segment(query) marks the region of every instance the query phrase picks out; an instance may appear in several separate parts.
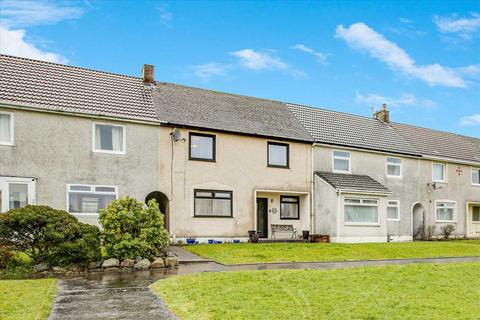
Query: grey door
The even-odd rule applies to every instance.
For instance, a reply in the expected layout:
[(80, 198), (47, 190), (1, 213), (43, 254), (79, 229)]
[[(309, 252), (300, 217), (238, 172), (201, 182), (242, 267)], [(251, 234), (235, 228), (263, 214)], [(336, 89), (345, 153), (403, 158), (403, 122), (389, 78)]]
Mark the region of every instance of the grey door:
[(259, 237), (263, 238), (267, 238), (268, 236), (268, 199), (266, 198), (257, 198), (257, 231), (259, 235)]

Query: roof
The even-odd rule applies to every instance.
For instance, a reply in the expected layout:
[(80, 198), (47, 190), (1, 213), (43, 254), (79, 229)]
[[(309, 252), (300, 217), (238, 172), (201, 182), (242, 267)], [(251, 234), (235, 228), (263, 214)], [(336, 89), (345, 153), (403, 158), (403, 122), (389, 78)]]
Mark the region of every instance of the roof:
[(317, 108), (289, 104), (289, 108), (313, 137), (315, 142), (345, 146), (412, 155), (420, 155), (419, 151), (408, 141), (390, 126), (376, 119), (367, 117), (338, 112)]
[(414, 146), (418, 150), (424, 155), (456, 159), (475, 162), (480, 162), (480, 139), (469, 137), (447, 132), (413, 126), (397, 123), (391, 123), (391, 125), (394, 129), (397, 132)]
[(151, 120), (157, 120), (151, 96), (151, 88), (143, 83), (142, 79), (133, 77), (40, 61), (4, 55), (0, 55), (0, 103), (35, 107), (50, 110), (73, 112)]
[(330, 185), (335, 189), (342, 191), (359, 192), (377, 193), (381, 194), (390, 193), (392, 192), (386, 187), (379, 182), (367, 175), (363, 175), (349, 174), (326, 172), (322, 171), (318, 171), (314, 173), (316, 175)]
[(158, 119), (174, 125), (197, 127), (232, 132), (312, 142), (312, 138), (307, 131), (289, 110), (288, 106), (284, 103), (275, 101), (225, 93), (214, 91), (183, 86), (167, 83), (158, 83), (154, 96), (154, 102), (157, 112)]

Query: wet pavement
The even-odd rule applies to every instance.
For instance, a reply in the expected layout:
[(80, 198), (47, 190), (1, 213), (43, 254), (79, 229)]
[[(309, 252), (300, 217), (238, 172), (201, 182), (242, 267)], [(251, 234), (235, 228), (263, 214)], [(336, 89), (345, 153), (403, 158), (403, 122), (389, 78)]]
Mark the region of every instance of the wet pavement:
[(130, 272), (102, 273), (93, 274), (83, 277), (64, 279), (60, 281), (50, 320), (65, 319), (133, 319), (137, 320), (150, 319), (177, 319), (174, 314), (169, 311), (162, 300), (149, 290), (149, 285), (158, 280), (173, 276), (205, 272), (237, 271), (246, 270), (278, 270), (282, 269), (305, 270), (317, 270), (356, 267), (367, 266), (378, 266), (396, 264), (429, 263), (480, 262), (480, 257), (461, 257), (457, 258), (406, 259), (354, 261), (319, 262), (267, 263), (255, 264), (225, 265), (214, 262), (203, 262), (194, 258), (192, 262), (182, 261), (178, 268)]

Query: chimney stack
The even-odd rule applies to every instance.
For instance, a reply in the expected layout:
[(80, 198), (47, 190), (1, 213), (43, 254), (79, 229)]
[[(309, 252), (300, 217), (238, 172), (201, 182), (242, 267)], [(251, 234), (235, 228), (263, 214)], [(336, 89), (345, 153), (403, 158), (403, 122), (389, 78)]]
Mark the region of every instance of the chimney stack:
[(154, 66), (152, 65), (144, 64), (142, 68), (142, 78), (145, 83), (154, 83)]
[(389, 111), (388, 111), (386, 102), (382, 106), (381, 110), (374, 113), (374, 118), (382, 122), (387, 124), (390, 123)]

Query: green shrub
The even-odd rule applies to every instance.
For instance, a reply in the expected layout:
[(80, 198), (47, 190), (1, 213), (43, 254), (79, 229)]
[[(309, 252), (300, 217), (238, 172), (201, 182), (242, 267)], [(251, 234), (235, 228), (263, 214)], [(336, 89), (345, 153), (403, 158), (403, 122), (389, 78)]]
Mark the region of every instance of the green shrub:
[(155, 200), (150, 200), (147, 206), (133, 198), (125, 197), (111, 202), (106, 209), (100, 211), (100, 221), (102, 225), (102, 238), (105, 252), (108, 257), (113, 257), (121, 259), (138, 257), (151, 258), (158, 255), (163, 248), (168, 244), (168, 233), (165, 229), (163, 215), (160, 211), (158, 205)]
[(15, 255), (13, 250), (11, 246), (9, 246), (0, 243), (0, 269), (4, 269), (8, 267), (12, 266), (18, 263), (18, 259)]
[(99, 259), (100, 255), (99, 242), (99, 231), (97, 227), (83, 224), (67, 212), (46, 206), (27, 205), (21, 208), (11, 210), (4, 214), (0, 215), (0, 244), (8, 246), (18, 252), (22, 252), (29, 256), (34, 263), (44, 262), (53, 265), (67, 265), (74, 264), (85, 265), (92, 261)]
[(448, 240), (452, 232), (453, 233), (455, 230), (455, 226), (450, 224), (448, 225), (444, 225), (446, 226), (441, 227), (441, 230), (445, 239)]

